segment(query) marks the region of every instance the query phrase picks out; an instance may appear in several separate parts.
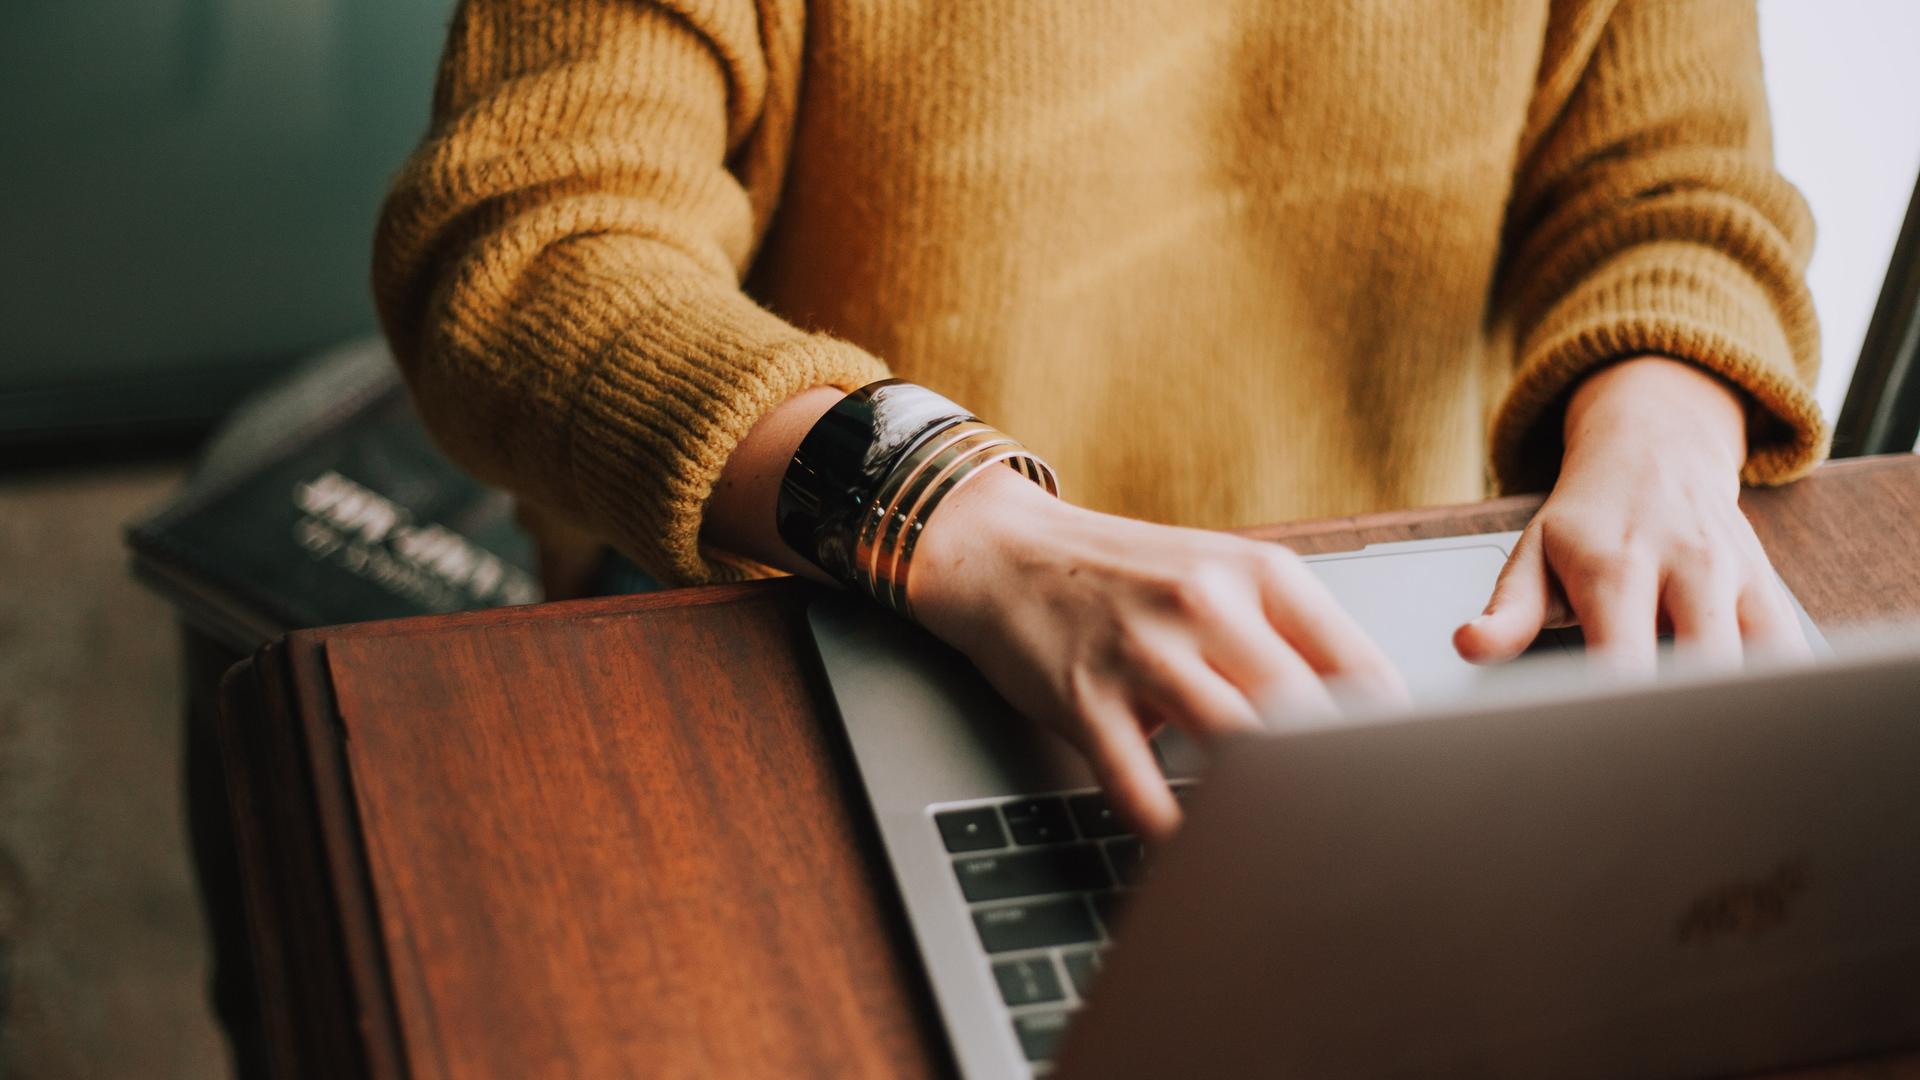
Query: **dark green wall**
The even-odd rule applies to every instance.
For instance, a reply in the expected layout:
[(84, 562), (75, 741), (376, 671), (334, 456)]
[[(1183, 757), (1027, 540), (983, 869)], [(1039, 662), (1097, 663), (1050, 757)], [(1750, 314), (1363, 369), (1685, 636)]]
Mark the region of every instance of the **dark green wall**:
[(0, 428), (68, 423), (120, 413), (213, 411), (211, 398), (287, 357), (373, 329), (367, 266), (372, 223), (386, 183), (423, 129), (451, 0), (7, 0), (0, 15)]

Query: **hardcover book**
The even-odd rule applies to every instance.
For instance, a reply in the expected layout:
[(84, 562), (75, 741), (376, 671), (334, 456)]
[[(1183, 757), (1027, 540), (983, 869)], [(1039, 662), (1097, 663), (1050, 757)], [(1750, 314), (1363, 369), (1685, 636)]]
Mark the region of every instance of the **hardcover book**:
[(127, 530), (137, 576), (177, 604), (185, 620), (243, 652), (291, 629), (536, 602), (541, 599), (532, 544), (515, 523), (510, 497), (469, 477), (432, 444), (382, 343), (367, 341), (329, 353), (240, 409), (211, 443), (187, 485), (171, 503)]

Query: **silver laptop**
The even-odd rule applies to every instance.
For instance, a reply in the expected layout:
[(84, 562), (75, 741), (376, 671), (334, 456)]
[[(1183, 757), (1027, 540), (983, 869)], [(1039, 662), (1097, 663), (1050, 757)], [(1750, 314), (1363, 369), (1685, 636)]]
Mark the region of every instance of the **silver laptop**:
[[(1308, 561), (1405, 672), (1419, 702), (1481, 701), (1462, 721), (1420, 728), (1390, 722), (1232, 745), (1200, 793), (1204, 756), (1177, 735), (1155, 740), (1165, 771), (1197, 811), (1177, 841), (1155, 857), (1149, 889), (1140, 845), (1113, 816), (1086, 767), (1064, 741), (1014, 715), (959, 655), (891, 617), (836, 598), (811, 610), (814, 633), (959, 1064), (969, 1080), (1049, 1073), (1068, 1025), (1101, 988), (1074, 1041), (1094, 1076), (1118, 1062), (1139, 1075), (1209, 1068), (1323, 1074), (1427, 1074), (1431, 1067), (1478, 1073), (1505, 1061), (1561, 1073), (1595, 1056), (1601, 1011), (1638, 1003), (1648, 1026), (1685, 1013), (1683, 994), (1722, 1004), (1738, 1000), (1735, 983), (1781, 957), (1675, 943), (1665, 958), (1618, 950), (1640, 888), (1705, 887), (1780, 871), (1812, 896), (1848, 840), (1882, 826), (1920, 852), (1920, 798), (1867, 786), (1854, 802), (1815, 802), (1807, 783), (1763, 792), (1742, 779), (1755, 751), (1707, 754), (1727, 732), (1687, 721), (1701, 699), (1658, 687), (1624, 707), (1646, 731), (1594, 726), (1588, 740), (1518, 740), (1491, 757), (1483, 745), (1501, 725), (1559, 731), (1574, 709), (1531, 700), (1495, 705), (1515, 692), (1452, 654), (1451, 631), (1482, 608), (1517, 533), (1384, 545)], [(1736, 1033), (1662, 1046), (1627, 1039), (1627, 1072), (1691, 1072), (1815, 1056), (1829, 1045), (1806, 1039), (1753, 1049), (1752, 1034), (1784, 1029), (1748, 1021), (1744, 1058), (1731, 1052)], [(1854, 756), (1903, 763), (1920, 791), (1920, 727), (1902, 743), (1835, 742), (1800, 760), (1831, 781)], [(1676, 818), (1671, 800), (1648, 799), (1634, 778), (1636, 762), (1690, 761), (1681, 789), (1708, 793)], [(1826, 839), (1755, 868), (1748, 849), (1778, 836), (1781, 819), (1814, 823), (1794, 835)], [(1920, 941), (1920, 875), (1907, 875), (1908, 923), (1867, 920), (1858, 927)], [(1782, 740), (1816, 717), (1802, 712), (1750, 730)], [(1526, 784), (1485, 788), (1489, 760), (1532, 777)], [(1432, 758), (1408, 751), (1426, 732), (1458, 732)], [(1534, 984), (1558, 972), (1587, 994), (1539, 995)], [(1433, 994), (1434, 1017), (1421, 1044), (1403, 1029)], [(1867, 1042), (1831, 1023), (1821, 1030), (1832, 1045), (1854, 1050)], [(1295, 760), (1288, 741), (1315, 739), (1328, 753)], [(1655, 857), (1697, 863), (1698, 882)], [(1308, 1008), (1322, 985), (1338, 1015)], [(1572, 702), (1563, 675), (1551, 675), (1554, 700)], [(1833, 953), (1829, 974), (1844, 980), (1848, 957)], [(1694, 984), (1674, 978), (1673, 965), (1693, 964)], [(1125, 951), (1109, 950), (1125, 911)], [(1314, 761), (1316, 784), (1300, 781), (1301, 760)], [(1529, 898), (1523, 912), (1487, 896)], [(1556, 787), (1550, 779), (1586, 776), (1585, 786)], [(1763, 814), (1734, 796), (1765, 796)], [(1881, 1035), (1920, 1031), (1887, 1021)], [(1459, 795), (1479, 781), (1480, 802)], [(1753, 743), (1785, 753), (1786, 741)]]

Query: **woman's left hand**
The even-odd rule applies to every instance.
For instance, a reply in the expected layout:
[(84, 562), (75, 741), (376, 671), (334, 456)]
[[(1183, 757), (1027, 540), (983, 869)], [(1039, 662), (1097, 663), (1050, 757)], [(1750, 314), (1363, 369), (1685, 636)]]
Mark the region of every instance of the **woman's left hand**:
[(1648, 673), (1655, 667), (1657, 635), (1671, 630), (1677, 650), (1718, 666), (1738, 666), (1747, 653), (1796, 654), (1808, 649), (1797, 618), (1738, 502), (1739, 473), (1746, 454), (1744, 409), (1735, 392), (1698, 368), (1661, 357), (1626, 360), (1589, 376), (1571, 396), (1565, 420), (1565, 452), (1557, 484), (1516, 545), (1484, 613), (1457, 630), (1454, 644), (1463, 657), (1479, 664), (1507, 660), (1525, 650), (1543, 628), (1579, 624), (1591, 655), (1623, 672)]

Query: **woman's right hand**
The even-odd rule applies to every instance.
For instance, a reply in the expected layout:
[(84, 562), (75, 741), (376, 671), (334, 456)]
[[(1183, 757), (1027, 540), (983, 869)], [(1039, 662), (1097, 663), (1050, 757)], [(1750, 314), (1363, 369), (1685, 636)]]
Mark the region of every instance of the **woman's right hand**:
[(1009, 469), (991, 468), (943, 501), (919, 541), (909, 588), (914, 615), (927, 629), (967, 655), (995, 688), (1027, 716), (1053, 726), (1085, 754), (1117, 810), (1148, 838), (1163, 837), (1179, 823), (1179, 810), (1147, 744), (1151, 733), (1167, 722), (1200, 739), (1261, 727), (1261, 717), (1331, 709), (1327, 681), (1337, 679), (1357, 692), (1398, 700), (1406, 693), (1392, 665), (1298, 557), (1282, 546), (1214, 532), (1158, 525), (1097, 513), (1055, 499)]

